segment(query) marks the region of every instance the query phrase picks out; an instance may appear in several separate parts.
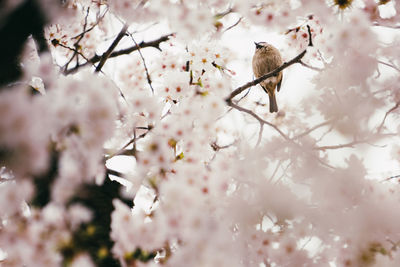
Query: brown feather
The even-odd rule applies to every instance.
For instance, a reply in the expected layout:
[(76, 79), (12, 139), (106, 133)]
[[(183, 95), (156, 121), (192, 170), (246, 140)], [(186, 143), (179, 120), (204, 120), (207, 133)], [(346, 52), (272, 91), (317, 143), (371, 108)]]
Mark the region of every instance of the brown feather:
[[(269, 44), (263, 43), (262, 47), (257, 49), (253, 57), (252, 64), (254, 74), (256, 78), (258, 78), (264, 75), (282, 65), (282, 61), (281, 56), (278, 49)], [(268, 93), (270, 101), (270, 113), (279, 111), (276, 104), (275, 93), (275, 88), (279, 90), (281, 85), (282, 79), (282, 72), (280, 72), (275, 76), (267, 79), (261, 82), (260, 84), (264, 90)]]

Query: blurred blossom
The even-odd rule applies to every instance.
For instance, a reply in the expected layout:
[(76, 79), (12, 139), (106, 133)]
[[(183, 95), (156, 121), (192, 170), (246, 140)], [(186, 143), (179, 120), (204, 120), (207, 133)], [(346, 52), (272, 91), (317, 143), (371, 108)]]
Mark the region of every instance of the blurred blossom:
[(99, 170), (101, 162), (103, 149), (102, 147), (106, 140), (113, 134), (114, 126), (114, 121), (117, 115), (116, 104), (116, 89), (107, 79), (95, 77), (88, 73), (85, 73), (82, 79), (91, 77), (91, 83), (87, 85), (82, 84), (78, 78), (65, 78), (59, 80), (56, 88), (46, 95), (44, 101), (53, 115), (51, 119), (51, 126), (52, 138), (55, 143), (58, 150), (62, 151), (60, 159), (59, 179), (55, 182), (53, 196), (60, 201), (65, 201), (68, 196), (73, 193), (75, 187), (84, 181), (88, 182), (93, 181)]
[(4, 182), (0, 184), (0, 218), (5, 218), (8, 216), (12, 216), (18, 214), (22, 214), (22, 210), (24, 202), (29, 202), (33, 196), (35, 192), (34, 186), (30, 180), (26, 179), (21, 180)]
[(29, 174), (38, 174), (46, 169), (48, 161), (48, 151), (49, 133), (48, 129), (49, 121), (45, 118), (46, 114), (45, 107), (35, 99), (30, 96), (27, 88), (20, 87), (13, 90), (1, 91), (0, 102), (0, 145), (1, 149), (0, 156), (1, 164), (6, 166), (15, 173), (17, 177)]
[(72, 204), (74, 205), (70, 205), (67, 212), (68, 212), (68, 219), (70, 222), (72, 230), (78, 229), (76, 228), (80, 226), (80, 224), (88, 222), (92, 219), (93, 215), (93, 213), (91, 210), (80, 204)]
[(116, 257), (123, 257), (130, 253), (134, 252), (138, 247), (148, 252), (158, 249), (163, 246), (165, 240), (164, 227), (156, 221), (146, 221), (146, 214), (142, 211), (136, 210), (138, 211), (132, 213), (131, 209), (119, 200), (114, 200), (113, 202), (115, 209), (112, 214), (111, 231), (111, 238), (115, 243), (112, 250)]
[[(39, 0), (49, 22), (44, 34), (51, 51), (38, 54), (33, 38), (28, 39), (21, 61), (24, 77), (0, 91), (0, 250), (8, 254), (1, 266), (96, 266), (103, 251), (63, 251), (73, 245), (82, 224), (89, 223), (100, 214), (111, 219), (110, 232), (110, 255), (123, 266), (363, 266), (397, 266), (400, 257), (398, 251), (400, 213), (397, 208), (400, 198), (397, 179), (368, 180), (370, 170), (381, 163), (384, 155), (398, 163), (400, 154), (398, 143), (399, 69), (399, 37), (397, 31), (380, 25), (396, 27), (400, 11), (400, 1), (330, 1), (310, 0), (288, 1), (239, 1), (217, 0), (185, 1), (165, 0), (129, 1), (75, 0), (59, 2)], [(227, 102), (230, 93), (251, 80), (250, 61), (254, 48), (253, 41), (278, 42), (287, 62), (306, 49), (302, 65), (284, 70), (282, 90), (282, 111), (276, 115), (269, 114), (265, 102), (266, 95), (254, 86)], [(134, 186), (128, 203), (115, 195), (105, 196), (105, 202), (114, 205), (111, 214), (89, 208), (86, 203), (71, 201), (83, 192), (77, 190), (83, 183), (102, 185), (108, 171), (115, 168), (123, 185)], [(172, 34), (168, 40), (122, 56), (111, 55), (101, 72), (92, 72), (120, 30), (121, 23), (127, 23), (138, 44), (153, 44), (161, 35)], [(32, 204), (43, 188), (38, 188), (36, 179), (42, 176), (49, 179), (50, 199), (41, 209)], [(113, 51), (119, 51), (132, 46), (132, 40), (124, 36)], [(20, 2), (5, 1), (3, 14), (11, 12)], [(383, 16), (383, 8), (391, 8), (391, 16)], [(52, 170), (51, 160), (57, 160), (55, 174)], [(130, 159), (124, 166), (118, 160), (123, 157)], [(268, 40), (270, 32), (277, 32), (273, 40)], [(227, 43), (221, 42), (221, 36), (227, 36)], [(391, 36), (383, 36), (387, 29)], [(76, 66), (77, 73), (69, 73)], [(58, 154), (50, 159), (50, 152)]]
[(88, 254), (80, 254), (75, 257), (74, 257), (70, 266), (73, 267), (87, 266), (88, 267), (94, 267), (96, 266), (93, 262), (91, 258)]

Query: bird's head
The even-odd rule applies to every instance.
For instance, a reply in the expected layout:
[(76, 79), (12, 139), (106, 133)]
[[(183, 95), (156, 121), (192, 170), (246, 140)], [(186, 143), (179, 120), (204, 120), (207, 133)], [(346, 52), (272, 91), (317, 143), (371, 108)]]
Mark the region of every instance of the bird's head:
[(254, 42), (256, 47), (256, 49), (260, 49), (266, 47), (270, 46), (269, 45), (268, 43), (264, 42)]

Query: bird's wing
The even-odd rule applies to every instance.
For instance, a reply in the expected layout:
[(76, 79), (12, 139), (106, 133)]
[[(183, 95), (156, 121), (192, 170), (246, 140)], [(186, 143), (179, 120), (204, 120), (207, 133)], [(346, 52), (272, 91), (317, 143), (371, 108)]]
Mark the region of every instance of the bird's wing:
[(265, 92), (269, 95), (269, 93), (266, 87), (260, 83), (260, 85)]
[(279, 93), (281, 85), (283, 77), (283, 73), (281, 71), (281, 76), (279, 82), (277, 84), (277, 90)]

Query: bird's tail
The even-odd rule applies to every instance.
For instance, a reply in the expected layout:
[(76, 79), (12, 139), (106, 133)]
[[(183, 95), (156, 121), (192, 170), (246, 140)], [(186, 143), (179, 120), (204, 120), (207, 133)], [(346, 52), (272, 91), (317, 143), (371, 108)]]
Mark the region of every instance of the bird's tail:
[(268, 96), (269, 94), (270, 111), (270, 113), (277, 112), (278, 112), (278, 108), (275, 95), (274, 93), (270, 94), (269, 92)]

